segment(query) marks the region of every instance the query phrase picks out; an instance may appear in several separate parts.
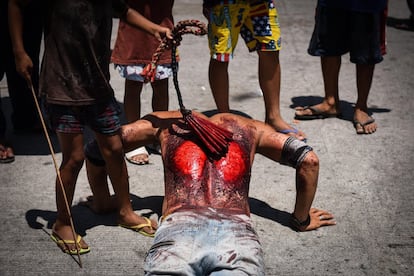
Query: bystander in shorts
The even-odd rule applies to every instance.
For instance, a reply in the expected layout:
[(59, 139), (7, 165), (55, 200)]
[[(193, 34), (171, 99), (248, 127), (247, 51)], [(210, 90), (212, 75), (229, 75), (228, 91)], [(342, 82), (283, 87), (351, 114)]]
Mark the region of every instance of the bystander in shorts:
[(281, 47), (280, 29), (277, 10), (272, 0), (258, 1), (252, 1), (254, 2), (234, 0), (235, 1), (222, 1), (220, 4), (212, 6), (209, 13), (209, 30), (208, 34), (209, 38), (209, 44), (211, 57), (216, 60), (226, 62), (233, 58), (234, 51), (238, 41), (239, 34), (242, 36), (250, 52), (259, 50), (264, 51), (279, 51)]
[(371, 13), (350, 11), (346, 10), (319, 6), (316, 10), (315, 26), (307, 53), (313, 56), (341, 56), (349, 52), (351, 62), (357, 64), (375, 64), (379, 63), (383, 60), (382, 37), (383, 13)]

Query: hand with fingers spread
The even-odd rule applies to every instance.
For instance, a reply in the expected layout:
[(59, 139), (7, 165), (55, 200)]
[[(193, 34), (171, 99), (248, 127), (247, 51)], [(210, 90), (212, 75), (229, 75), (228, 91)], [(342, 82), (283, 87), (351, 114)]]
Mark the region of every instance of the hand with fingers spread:
[(292, 226), (297, 230), (302, 232), (307, 231), (315, 230), (321, 227), (326, 226), (331, 226), (336, 225), (336, 221), (334, 220), (334, 216), (330, 213), (324, 210), (319, 209), (315, 208), (311, 208), (309, 212), (309, 214), (308, 218), (304, 221), (299, 221), (292, 213)]

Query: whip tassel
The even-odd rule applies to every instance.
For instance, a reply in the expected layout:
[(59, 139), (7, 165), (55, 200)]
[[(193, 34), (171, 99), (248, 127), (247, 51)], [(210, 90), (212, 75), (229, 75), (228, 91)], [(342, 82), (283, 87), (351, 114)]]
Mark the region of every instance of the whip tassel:
[(232, 139), (233, 134), (228, 130), (213, 123), (208, 120), (196, 115), (190, 110), (185, 108), (182, 98), (178, 83), (178, 63), (176, 59), (176, 49), (182, 39), (183, 34), (191, 33), (195, 35), (203, 35), (207, 34), (207, 29), (205, 24), (196, 20), (188, 20), (184, 21), (180, 21), (173, 30), (173, 41), (168, 41), (165, 37), (157, 49), (153, 56), (152, 62), (145, 67), (142, 73), (146, 80), (151, 82), (155, 80), (156, 69), (156, 65), (161, 54), (165, 49), (171, 47), (173, 80), (177, 95), (181, 113), (185, 121), (205, 147), (206, 150), (210, 152), (210, 155), (219, 157), (224, 156), (227, 152), (229, 143)]

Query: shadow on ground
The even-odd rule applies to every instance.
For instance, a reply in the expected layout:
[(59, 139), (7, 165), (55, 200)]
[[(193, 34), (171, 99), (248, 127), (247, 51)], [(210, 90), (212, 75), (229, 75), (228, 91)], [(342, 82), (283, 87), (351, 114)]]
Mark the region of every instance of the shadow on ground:
[(286, 227), (292, 228), (291, 227), (290, 223), (291, 215), (291, 214), (285, 211), (283, 211), (276, 209), (272, 207), (267, 203), (258, 199), (254, 198), (249, 198), (249, 202), (251, 213), (255, 214), (256, 215), (276, 222)]
[[(97, 214), (93, 212), (87, 207), (79, 205), (74, 205), (71, 210), (72, 212), (72, 216), (76, 232), (82, 236), (86, 235), (87, 230), (91, 229), (97, 226), (118, 226), (116, 219), (116, 213), (114, 212), (106, 214)], [(249, 198), (249, 202), (252, 213), (256, 215), (276, 222), (284, 226), (289, 227), (290, 213), (273, 208), (267, 203), (255, 198)], [(149, 217), (155, 214), (159, 217), (161, 217), (163, 196), (151, 196), (142, 198), (132, 194), (131, 195), (132, 206), (135, 211), (141, 211), (140, 214), (146, 217)], [(52, 229), (52, 228), (57, 216), (56, 211), (33, 209), (27, 211), (25, 215), (28, 225), (33, 229)], [(45, 221), (46, 225), (40, 221)]]
[[(71, 210), (73, 219), (74, 225), (78, 233), (83, 236), (86, 235), (86, 231), (94, 227), (102, 225), (109, 226), (117, 226), (116, 217), (116, 212), (105, 214), (97, 214), (93, 212), (87, 207), (79, 205), (74, 205)], [(26, 211), (26, 220), (29, 226), (34, 229), (42, 229), (45, 227), (48, 229), (52, 229), (53, 224), (55, 221), (57, 216), (56, 211), (33, 209)], [(132, 194), (131, 195), (132, 206), (134, 210), (145, 210), (140, 214), (149, 218), (153, 214), (161, 215), (161, 209), (163, 197), (161, 196), (153, 196), (142, 198)], [(46, 221), (46, 225), (40, 222), (40, 218)]]

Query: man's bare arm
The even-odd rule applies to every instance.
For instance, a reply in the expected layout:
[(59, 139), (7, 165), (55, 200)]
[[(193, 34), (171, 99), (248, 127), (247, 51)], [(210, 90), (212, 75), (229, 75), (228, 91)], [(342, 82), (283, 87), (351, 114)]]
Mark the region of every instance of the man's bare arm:
[(156, 142), (156, 133), (157, 129), (153, 127), (153, 125), (148, 120), (141, 119), (129, 124), (127, 124), (122, 126), (121, 131), (122, 140), (124, 151), (127, 152), (141, 146), (144, 146)]
[(257, 128), (259, 137), (257, 148), (257, 152), (260, 153), (273, 160), (296, 168), (296, 193), (297, 191), (295, 206), (292, 216), (292, 226), (299, 231), (307, 231), (316, 229), (323, 226), (334, 225), (333, 215), (323, 210), (311, 208), (316, 192), (317, 188), (319, 169), (319, 159), (309, 146), (302, 142), (286, 135), (281, 134), (259, 124), (257, 124)]
[(16, 67), (16, 71), (22, 75), (25, 78), (29, 85), (31, 84), (31, 75), (33, 67), (32, 61), (25, 50), (23, 42), (23, 10), (29, 1), (25, 0), (9, 0), (8, 12), (9, 24), (9, 28), (12, 45), (15, 58)]
[(164, 27), (154, 23), (147, 19), (142, 15), (138, 12), (133, 9), (129, 8), (126, 13), (125, 18), (126, 22), (127, 22), (135, 27), (142, 29), (147, 32), (153, 35), (154, 35), (160, 42), (165, 35), (168, 39), (172, 39), (172, 33), (170, 29), (166, 27)]

